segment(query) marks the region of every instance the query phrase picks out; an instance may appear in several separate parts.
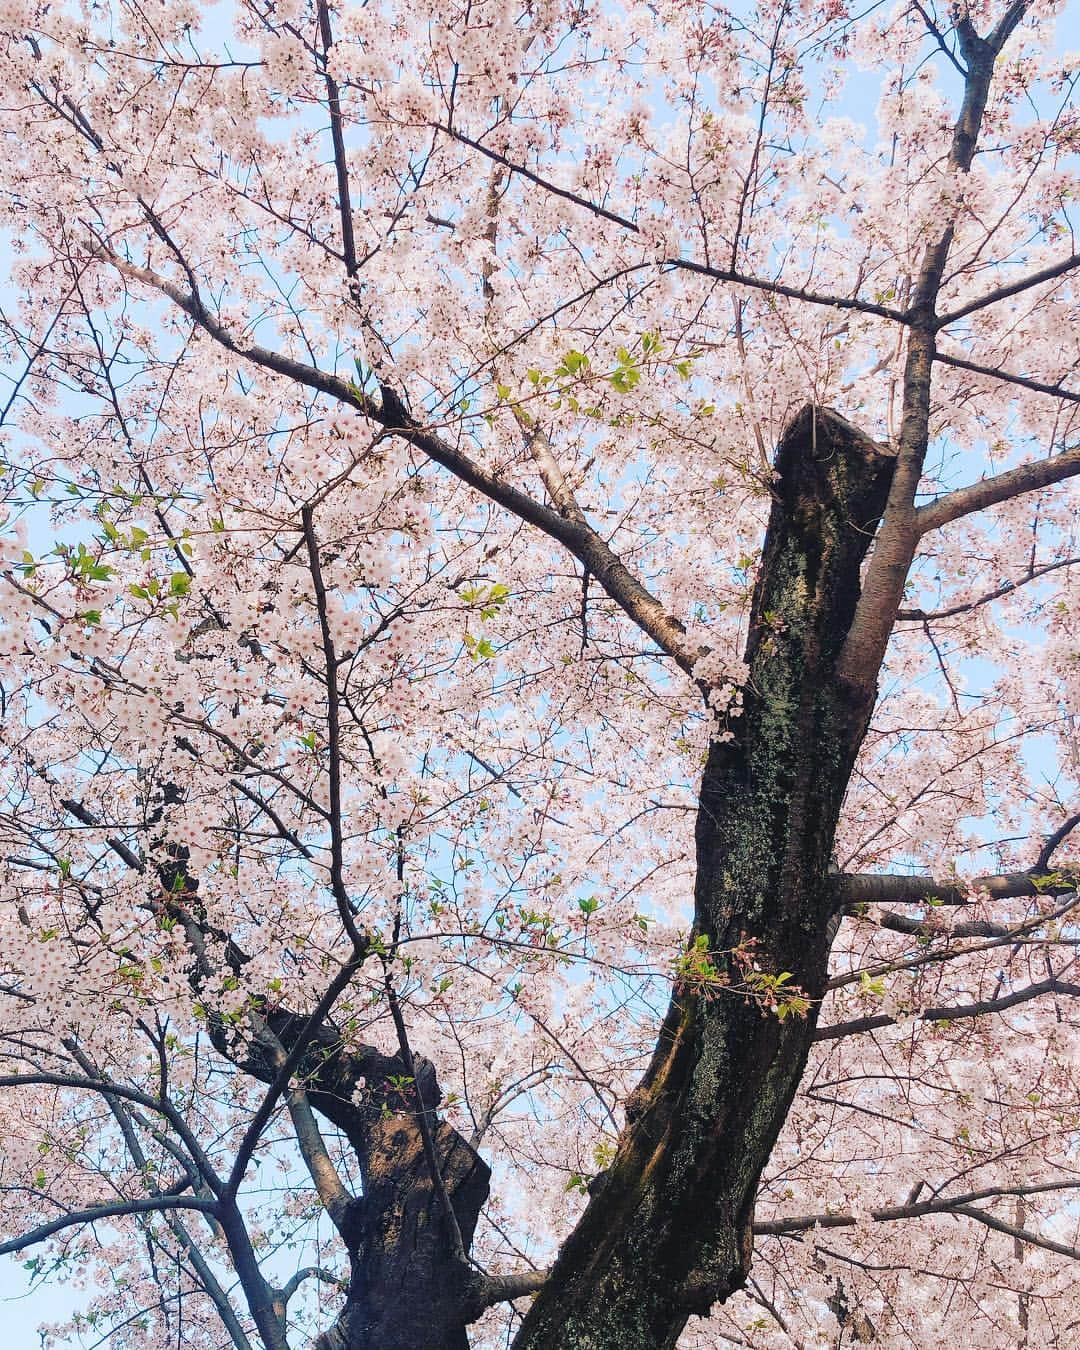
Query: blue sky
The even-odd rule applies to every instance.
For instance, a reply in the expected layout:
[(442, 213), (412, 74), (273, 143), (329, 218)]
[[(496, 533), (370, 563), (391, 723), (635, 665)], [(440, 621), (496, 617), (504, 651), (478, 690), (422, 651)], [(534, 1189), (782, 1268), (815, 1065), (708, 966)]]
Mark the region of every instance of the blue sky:
[[(4, 1345), (16, 1350), (39, 1345), (37, 1326), (42, 1319), (63, 1320), (84, 1304), (85, 1295), (60, 1282), (34, 1288), (24, 1262), (41, 1248), (17, 1257), (0, 1258), (0, 1300), (3, 1306), (2, 1336)], [(879, 78), (873, 73), (852, 70), (842, 98), (830, 106), (830, 115), (848, 117), (866, 127), (868, 140), (872, 143), (876, 136), (875, 109), (879, 93)], [(43, 522), (37, 526), (33, 543), (34, 550), (51, 548), (55, 533)], [(954, 74), (946, 62), (941, 60), (935, 63), (935, 69), (946, 83)], [(208, 28), (210, 32), (220, 31), (221, 6), (215, 6), (215, 14)], [(11, 298), (11, 291), (0, 280), (0, 302), (7, 306)], [(77, 1344), (92, 1346), (98, 1338), (92, 1336)], [(1032, 767), (1040, 769), (1037, 752)], [(0, 389), (0, 401), (6, 396)]]

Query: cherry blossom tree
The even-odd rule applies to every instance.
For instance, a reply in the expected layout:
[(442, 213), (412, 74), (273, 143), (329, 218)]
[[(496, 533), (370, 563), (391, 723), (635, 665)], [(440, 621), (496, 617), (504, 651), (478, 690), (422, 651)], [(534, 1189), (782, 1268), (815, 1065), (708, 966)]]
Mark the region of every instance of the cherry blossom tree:
[(1055, 0), (724, 5), (553, 0), (252, 0), (227, 4), (15, 0), (3, 6), (3, 525), (0, 531), (0, 1132), (0, 1253), (19, 1253), (35, 1283), (84, 1287), (84, 1310), (50, 1330), (53, 1344), (411, 1350), (507, 1345), (535, 1350), (715, 1346), (1076, 1344), (1080, 1077), (1075, 1055), (1080, 652), (1075, 477), (1080, 471), (1080, 343), (1075, 285), (1079, 65)]

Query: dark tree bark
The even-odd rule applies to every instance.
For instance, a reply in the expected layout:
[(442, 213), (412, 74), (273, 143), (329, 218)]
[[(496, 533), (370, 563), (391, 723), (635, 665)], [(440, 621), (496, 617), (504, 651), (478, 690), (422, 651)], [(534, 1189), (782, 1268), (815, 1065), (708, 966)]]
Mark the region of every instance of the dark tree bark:
[[(412, 1119), (400, 1115), (381, 1122), (369, 1131), (363, 1197), (355, 1201), (357, 1223), (347, 1238), (351, 1268), (346, 1304), (334, 1327), (317, 1339), (317, 1350), (468, 1350), (467, 1311), (476, 1277), (472, 1269), (454, 1255), (418, 1128)], [(451, 1126), (441, 1123), (436, 1132), (436, 1152), (445, 1189), (451, 1199), (466, 1251), (472, 1239), (478, 1215), (488, 1193), (489, 1169)]]
[[(514, 1343), (518, 1350), (643, 1350), (674, 1345), (690, 1314), (704, 1312), (744, 1284), (752, 1250), (751, 1226), (756, 1189), (805, 1067), (824, 988), (835, 910), (828, 871), (839, 810), (871, 710), (869, 699), (837, 679), (835, 666), (859, 598), (860, 568), (885, 505), (894, 460), (832, 411), (806, 407), (790, 425), (779, 447), (773, 505), (752, 613), (744, 714), (730, 721), (731, 740), (712, 742), (704, 770), (698, 812), (694, 935), (707, 938), (712, 964), (732, 981), (725, 992), (677, 987), (648, 1071), (633, 1097), (616, 1157), (560, 1255)], [(747, 944), (764, 975), (787, 972), (813, 1001), (808, 1015), (781, 1018), (739, 989), (742, 967), (728, 953)]]
[[(709, 962), (727, 988), (687, 981), (676, 987), (649, 1069), (631, 1099), (617, 1154), (544, 1284), (514, 1343), (521, 1350), (644, 1350), (673, 1346), (691, 1314), (702, 1313), (743, 1285), (750, 1264), (753, 1198), (799, 1082), (814, 1035), (839, 903), (829, 865), (840, 807), (870, 713), (873, 694), (844, 682), (835, 669), (860, 595), (860, 572), (887, 498), (895, 460), (831, 410), (807, 407), (790, 423), (777, 452), (774, 498), (751, 615), (743, 711), (710, 746), (700, 788), (693, 938), (707, 940)], [(467, 1326), (489, 1303), (534, 1289), (531, 1277), (516, 1291), (483, 1277), (466, 1258), (489, 1186), (490, 1170), (469, 1144), (436, 1114), (441, 1096), (431, 1062), (415, 1056), (411, 1075), (401, 1056), (348, 1045), (330, 1023), (316, 1029), (294, 1072), (312, 1108), (342, 1131), (359, 1163), (363, 1190), (335, 1219), (349, 1253), (350, 1274), (345, 1307), (316, 1350), (468, 1350)], [(207, 934), (185, 857), (171, 852), (158, 868), (166, 900), (194, 928), (193, 947)], [(779, 1017), (745, 981), (748, 957), (765, 977), (783, 973), (811, 1000), (808, 1014)], [(218, 1051), (264, 1083), (276, 1080), (274, 1059), (212, 1018), (210, 1034)], [(283, 1009), (259, 1009), (271, 1039), (289, 1053), (307, 1020)], [(436, 1181), (420, 1127), (422, 1117), (429, 1127), (439, 1175)], [(247, 958), (226, 943), (226, 960), (237, 969)], [(440, 1190), (453, 1208), (457, 1234), (447, 1219)]]
[[(402, 1059), (370, 1048), (349, 1048), (331, 1025), (323, 1025), (301, 1059), (295, 1077), (304, 1084), (311, 1107), (343, 1132), (361, 1167), (362, 1195), (352, 1200), (339, 1227), (350, 1257), (350, 1276), (345, 1306), (334, 1325), (318, 1338), (317, 1350), (469, 1350), (466, 1326), (477, 1300), (477, 1271), (457, 1255), (425, 1151), (418, 1119), (422, 1109), (430, 1123), (442, 1184), (452, 1206), (464, 1250), (468, 1252), (481, 1208), (488, 1197), (490, 1170), (464, 1138), (436, 1115), (441, 1096), (433, 1064), (417, 1055), (414, 1059), (415, 1083), (410, 1084)], [(221, 1023), (211, 1029), (216, 1048), (261, 1081), (273, 1082), (275, 1067), (247, 1045), (238, 1057)], [(287, 1051), (307, 1019), (280, 1010), (265, 1015), (268, 1028)]]

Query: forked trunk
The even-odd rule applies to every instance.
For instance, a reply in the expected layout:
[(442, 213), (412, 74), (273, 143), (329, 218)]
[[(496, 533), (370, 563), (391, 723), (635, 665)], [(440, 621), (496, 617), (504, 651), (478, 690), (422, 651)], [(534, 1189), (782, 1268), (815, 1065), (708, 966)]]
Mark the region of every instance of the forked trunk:
[[(518, 1350), (651, 1350), (674, 1345), (688, 1318), (739, 1289), (749, 1268), (755, 1191), (803, 1072), (825, 983), (832, 915), (829, 869), (838, 814), (870, 711), (835, 676), (835, 665), (858, 600), (860, 568), (886, 500), (893, 460), (835, 413), (806, 407), (780, 442), (772, 510), (752, 613), (744, 710), (710, 746), (703, 774), (698, 815), (694, 938), (705, 941), (675, 992), (650, 1067), (630, 1102), (618, 1152), (538, 1295), (514, 1343)], [(345, 1234), (352, 1273), (344, 1311), (315, 1344), (321, 1350), (467, 1350), (467, 1323), (478, 1311), (477, 1274), (455, 1256), (414, 1113), (392, 1098), (404, 1066), (373, 1050), (348, 1050), (331, 1029), (323, 1028), (300, 1068), (313, 1106), (345, 1132), (363, 1166), (364, 1196), (352, 1202)], [(488, 1188), (489, 1170), (467, 1143), (435, 1115), (439, 1095), (432, 1064), (418, 1060), (417, 1094), (432, 1123), (443, 1182), (453, 1204), (466, 1253)], [(793, 985), (811, 999), (809, 1011), (781, 1016), (767, 1004)], [(301, 1021), (280, 1011), (267, 1020), (286, 1047)], [(243, 1066), (269, 1082), (271, 1067), (254, 1059)]]
[[(465, 1319), (474, 1271), (454, 1256), (417, 1127), (413, 1120), (400, 1117), (381, 1122), (369, 1144), (364, 1197), (356, 1202), (356, 1225), (349, 1235), (351, 1273), (346, 1305), (333, 1328), (318, 1339), (315, 1350), (469, 1350)], [(487, 1196), (489, 1171), (461, 1137), (444, 1123), (436, 1132), (436, 1148), (444, 1183), (455, 1210), (466, 1250), (471, 1242), (479, 1210)]]
[[(419, 1109), (426, 1111), (443, 1189), (452, 1206), (463, 1249), (467, 1254), (489, 1188), (490, 1170), (466, 1139), (436, 1115), (441, 1096), (433, 1063), (414, 1055), (415, 1083), (399, 1057), (370, 1047), (347, 1044), (330, 1024), (321, 1025), (296, 1067), (296, 1077), (304, 1083), (311, 1106), (345, 1135), (361, 1167), (363, 1193), (334, 1215), (349, 1254), (350, 1272), (345, 1304), (334, 1322), (314, 1343), (314, 1350), (468, 1350), (467, 1325), (477, 1305), (477, 1271), (456, 1253), (440, 1194), (434, 1184), (419, 1124)], [(230, 1045), (226, 1028), (219, 1021), (210, 1027), (217, 1048), (262, 1082), (274, 1081), (274, 1066), (251, 1044), (238, 1056)], [(266, 1025), (284, 1048), (290, 1049), (307, 1018), (279, 1009), (266, 1012)]]
[[(779, 448), (774, 500), (752, 615), (743, 715), (730, 721), (731, 739), (712, 742), (703, 772), (696, 838), (695, 937), (707, 938), (709, 964), (730, 986), (689, 979), (676, 989), (649, 1069), (632, 1099), (617, 1155), (567, 1242), (514, 1343), (517, 1350), (653, 1350), (674, 1345), (687, 1319), (737, 1290), (746, 1278), (752, 1247), (751, 1226), (756, 1189), (804, 1069), (825, 984), (832, 915), (828, 874), (838, 813), (871, 709), (838, 683), (834, 667), (858, 600), (860, 568), (885, 503), (893, 462), (856, 429), (829, 411), (806, 407), (789, 427)], [(813, 1000), (808, 1014), (781, 1017), (767, 1007), (770, 977), (786, 974)]]

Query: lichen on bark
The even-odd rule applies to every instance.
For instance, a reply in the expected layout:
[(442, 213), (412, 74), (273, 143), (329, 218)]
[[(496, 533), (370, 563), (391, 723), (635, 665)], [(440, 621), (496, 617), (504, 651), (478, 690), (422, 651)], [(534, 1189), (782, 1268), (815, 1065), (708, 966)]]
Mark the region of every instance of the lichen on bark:
[[(773, 503), (752, 610), (743, 715), (730, 723), (731, 738), (711, 743), (702, 777), (696, 835), (697, 870), (693, 935), (706, 937), (712, 961), (736, 986), (719, 996), (677, 987), (612, 1165), (562, 1252), (514, 1342), (518, 1350), (639, 1350), (673, 1346), (691, 1313), (703, 1313), (744, 1283), (751, 1254), (751, 1225), (756, 1188), (802, 1074), (824, 986), (832, 917), (828, 873), (839, 809), (870, 711), (867, 698), (837, 679), (835, 665), (858, 601), (860, 569), (886, 501), (893, 463), (889, 455), (833, 411), (808, 406), (788, 425), (777, 452)], [(812, 1000), (807, 1016), (781, 1019), (739, 990), (730, 952), (750, 950), (763, 973), (787, 973)]]

